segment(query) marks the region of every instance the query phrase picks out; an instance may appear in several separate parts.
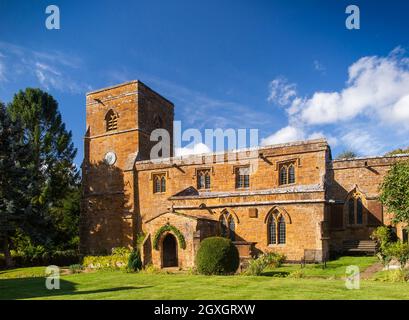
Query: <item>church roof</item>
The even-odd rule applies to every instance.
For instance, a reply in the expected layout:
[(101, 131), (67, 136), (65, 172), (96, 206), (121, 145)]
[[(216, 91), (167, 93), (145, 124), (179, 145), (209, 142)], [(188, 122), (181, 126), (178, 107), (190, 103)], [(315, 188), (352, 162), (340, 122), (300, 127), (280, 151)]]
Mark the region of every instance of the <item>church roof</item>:
[(201, 215), (189, 215), (184, 213), (172, 211), (166, 211), (144, 221), (146, 223), (148, 223), (166, 214), (170, 214), (181, 217), (184, 217), (188, 219), (197, 220), (202, 220), (215, 221), (217, 221), (209, 217)]

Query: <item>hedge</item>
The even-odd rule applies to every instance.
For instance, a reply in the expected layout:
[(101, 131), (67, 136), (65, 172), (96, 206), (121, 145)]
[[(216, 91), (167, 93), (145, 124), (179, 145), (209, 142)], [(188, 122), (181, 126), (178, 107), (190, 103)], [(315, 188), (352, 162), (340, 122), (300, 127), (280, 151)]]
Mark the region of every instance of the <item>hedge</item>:
[[(66, 250), (62, 251), (44, 252), (40, 254), (29, 255), (20, 252), (12, 251), (11, 253), (12, 259), (14, 264), (13, 267), (19, 267), (42, 266), (54, 265), (61, 266), (67, 266), (80, 263), (81, 257), (79, 253), (75, 250)], [(0, 254), (0, 267), (5, 267), (5, 261), (4, 254)]]
[(199, 273), (207, 275), (218, 274), (232, 274), (236, 272), (239, 266), (239, 252), (230, 239), (219, 237), (209, 237), (202, 241), (196, 257), (196, 266)]

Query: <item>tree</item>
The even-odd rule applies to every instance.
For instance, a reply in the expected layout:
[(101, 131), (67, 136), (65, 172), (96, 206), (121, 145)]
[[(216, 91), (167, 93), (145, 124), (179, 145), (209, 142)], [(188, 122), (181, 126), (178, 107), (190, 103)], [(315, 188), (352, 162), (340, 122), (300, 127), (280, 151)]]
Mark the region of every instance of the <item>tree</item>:
[(4, 105), (0, 102), (0, 237), (6, 262), (6, 266), (10, 266), (12, 263), (10, 252), (10, 238), (14, 233), (18, 226), (23, 226), (29, 204), (27, 193), (30, 183), (30, 172), (27, 168), (28, 160), (30, 153), (30, 146), (24, 143), (23, 130), (18, 121), (12, 121), (8, 114)]
[(7, 108), (13, 120), (19, 120), (23, 126), (25, 142), (32, 147), (30, 169), (31, 167), (31, 186), (29, 194), (31, 200), (30, 221), (32, 225), (31, 236), (36, 242), (48, 245), (53, 245), (53, 240), (58, 234), (50, 213), (50, 208), (61, 205), (61, 201), (66, 198), (67, 193), (77, 184), (78, 172), (73, 163), (76, 151), (72, 142), (72, 133), (66, 129), (58, 108), (58, 104), (51, 95), (38, 89), (28, 88), (24, 91), (20, 91), (15, 95), (13, 100)]
[(402, 161), (393, 165), (385, 177), (381, 187), (381, 191), (380, 200), (387, 208), (389, 212), (394, 214), (393, 221), (395, 223), (403, 222), (404, 223), (409, 223), (409, 161)]
[(389, 156), (401, 154), (409, 154), (409, 147), (405, 148), (407, 149), (403, 149), (399, 148), (389, 152), (385, 154), (385, 156)]
[(349, 150), (345, 150), (343, 151), (337, 155), (336, 159), (349, 159), (356, 158), (357, 156), (357, 154), (353, 151)]

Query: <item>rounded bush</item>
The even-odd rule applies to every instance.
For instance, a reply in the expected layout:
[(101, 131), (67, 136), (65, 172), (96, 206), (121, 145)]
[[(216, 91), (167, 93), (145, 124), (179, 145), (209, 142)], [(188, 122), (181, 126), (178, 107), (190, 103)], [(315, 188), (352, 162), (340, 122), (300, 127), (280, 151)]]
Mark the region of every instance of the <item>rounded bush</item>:
[(207, 275), (213, 275), (230, 274), (235, 273), (239, 266), (239, 252), (232, 242), (232, 241), (226, 238), (218, 237), (209, 237), (202, 241), (196, 257), (196, 266), (199, 273)]

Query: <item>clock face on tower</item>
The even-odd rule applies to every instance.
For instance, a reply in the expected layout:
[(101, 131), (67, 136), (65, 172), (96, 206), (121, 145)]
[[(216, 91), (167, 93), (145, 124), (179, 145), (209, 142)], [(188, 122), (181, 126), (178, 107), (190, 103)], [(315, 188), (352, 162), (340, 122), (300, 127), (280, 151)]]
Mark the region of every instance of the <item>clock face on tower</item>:
[(109, 165), (113, 165), (116, 161), (116, 155), (115, 153), (110, 151), (105, 154), (104, 159), (105, 163)]

